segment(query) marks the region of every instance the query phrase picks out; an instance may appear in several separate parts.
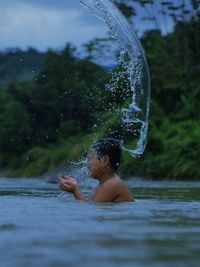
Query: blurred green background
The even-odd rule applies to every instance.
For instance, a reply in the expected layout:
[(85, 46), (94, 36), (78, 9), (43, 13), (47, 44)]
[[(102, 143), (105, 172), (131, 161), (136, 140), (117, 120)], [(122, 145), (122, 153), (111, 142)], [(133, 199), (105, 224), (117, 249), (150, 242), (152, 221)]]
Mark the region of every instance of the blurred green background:
[[(117, 83), (114, 92), (109, 91), (105, 85), (111, 80), (110, 69), (97, 64), (99, 56), (104, 57), (108, 50), (110, 39), (95, 39), (84, 45), (85, 57), (81, 58), (77, 55), (75, 47), (71, 44), (66, 44), (65, 48), (58, 50), (49, 50), (45, 52), (40, 52), (30, 47), (25, 51), (18, 48), (11, 48), (0, 53), (0, 171), (8, 176), (17, 177), (39, 176), (69, 161), (79, 160), (85, 153), (94, 138), (105, 136), (116, 127), (117, 114), (113, 114), (108, 108), (108, 102), (120, 108), (128, 101), (124, 96), (124, 87), (128, 91), (126, 77)], [(123, 0), (118, 2), (119, 7), (131, 23), (139, 15), (134, 8), (135, 1), (142, 9), (151, 8), (154, 12), (145, 15), (142, 19), (146, 21), (153, 21), (155, 26), (148, 30), (144, 31), (140, 39), (145, 50), (150, 69), (152, 90), (149, 133), (147, 146), (143, 156), (135, 158), (124, 152), (120, 172), (124, 177), (132, 175), (162, 179), (166, 178), (183, 180), (200, 179), (200, 57), (200, 1), (187, 1), (187, 6), (183, 0), (175, 5), (173, 1), (161, 1), (161, 8), (156, 9), (155, 1), (143, 1)], [(158, 15), (163, 17), (167, 28), (167, 18), (172, 18), (174, 25), (173, 30), (164, 34), (159, 27)], [(106, 122), (103, 127), (96, 124), (99, 119)], [(120, 71), (117, 67), (114, 71), (116, 75)]]

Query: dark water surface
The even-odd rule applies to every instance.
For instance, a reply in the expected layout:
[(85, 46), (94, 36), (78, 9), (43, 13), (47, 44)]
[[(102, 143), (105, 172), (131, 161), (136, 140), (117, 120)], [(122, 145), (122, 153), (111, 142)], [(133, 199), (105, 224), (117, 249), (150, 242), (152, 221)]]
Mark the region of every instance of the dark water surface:
[[(108, 204), (98, 204), (75, 201), (71, 195), (67, 194), (61, 195), (57, 185), (49, 184), (44, 180), (34, 179), (21, 179), (17, 180), (0, 178), (0, 267), (28, 267), (32, 266), (79, 267), (99, 267), (112, 267), (116, 266), (125, 267), (163, 266), (178, 267), (191, 266), (200, 267), (200, 182), (160, 182), (144, 181), (137, 179), (128, 179), (127, 184), (136, 197), (136, 203)], [(84, 188), (87, 194), (88, 188)]]

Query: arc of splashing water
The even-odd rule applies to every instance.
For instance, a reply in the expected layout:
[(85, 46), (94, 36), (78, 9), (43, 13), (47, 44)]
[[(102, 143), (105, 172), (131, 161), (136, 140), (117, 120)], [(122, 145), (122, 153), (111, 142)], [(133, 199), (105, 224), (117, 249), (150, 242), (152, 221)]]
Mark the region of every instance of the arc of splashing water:
[(118, 44), (121, 49), (121, 54), (122, 56), (126, 54), (126, 57), (120, 59), (127, 65), (127, 73), (129, 77), (130, 86), (132, 91), (132, 103), (125, 109), (123, 111), (124, 116), (123, 121), (129, 125), (135, 124), (140, 125), (139, 138), (135, 149), (128, 149), (123, 146), (124, 150), (128, 151), (133, 156), (142, 154), (146, 146), (147, 140), (148, 126), (148, 122), (150, 102), (150, 76), (148, 66), (144, 52), (139, 40), (134, 31), (134, 30), (128, 21), (117, 7), (112, 0), (77, 0), (93, 14), (101, 20), (107, 25), (110, 30), (112, 38), (117, 41)]

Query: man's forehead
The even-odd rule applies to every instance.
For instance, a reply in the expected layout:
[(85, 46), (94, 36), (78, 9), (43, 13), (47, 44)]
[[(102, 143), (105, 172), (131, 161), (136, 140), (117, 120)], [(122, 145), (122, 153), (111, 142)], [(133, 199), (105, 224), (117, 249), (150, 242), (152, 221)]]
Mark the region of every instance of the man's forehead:
[(88, 152), (88, 156), (96, 156), (96, 153), (94, 149), (90, 148)]

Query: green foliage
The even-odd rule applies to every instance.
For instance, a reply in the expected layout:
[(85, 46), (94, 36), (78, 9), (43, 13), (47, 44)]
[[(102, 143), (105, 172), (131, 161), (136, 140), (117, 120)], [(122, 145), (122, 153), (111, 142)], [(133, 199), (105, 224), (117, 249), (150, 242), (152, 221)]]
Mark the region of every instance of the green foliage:
[[(118, 0), (117, 5), (118, 7), (125, 16), (125, 17), (130, 18), (131, 18), (131, 17), (136, 15), (136, 12), (134, 8), (132, 8), (134, 7), (128, 4), (127, 3), (127, 1), (119, 1)], [(125, 4), (124, 2), (125, 2), (126, 2)]]
[(19, 102), (14, 100), (11, 100), (3, 104), (1, 107), (2, 111), (0, 114), (0, 148), (1, 152), (8, 153), (12, 152), (15, 153), (20, 153), (27, 149), (29, 146), (29, 141), (31, 133), (31, 128), (28, 122), (29, 122), (29, 115), (23, 105)]
[(31, 149), (21, 156), (20, 165), (13, 165), (8, 171), (8, 175), (13, 177), (29, 177), (38, 176), (43, 174), (48, 171), (54, 170), (60, 165), (64, 166), (69, 163), (73, 161), (79, 160), (82, 156), (86, 156), (89, 146), (92, 142), (93, 136), (92, 134), (88, 135), (81, 135), (79, 134), (64, 140), (65, 139), (60, 139), (59, 142), (54, 145), (49, 146), (46, 148), (39, 146)]
[(34, 116), (34, 128), (36, 129), (34, 143), (39, 145), (44, 143), (55, 142), (58, 138), (60, 126), (63, 135), (63, 125), (69, 124), (68, 121), (72, 124), (74, 133), (87, 130), (93, 123), (93, 119), (96, 113), (102, 109), (105, 98), (100, 97), (103, 89), (102, 80), (105, 72), (98, 66), (86, 60), (78, 60), (73, 56), (74, 48), (68, 45), (64, 50), (58, 53), (51, 51), (47, 53), (41, 73), (37, 77), (36, 87), (33, 90), (33, 96), (32, 100), (34, 103), (32, 108)]
[[(37, 176), (54, 169), (61, 164), (79, 159), (87, 150), (95, 138), (108, 136), (118, 137), (122, 136), (126, 138), (128, 147), (135, 147), (136, 140), (127, 134), (121, 119), (121, 108), (126, 107), (129, 102), (128, 97), (124, 97), (124, 91), (130, 98), (131, 93), (126, 77), (118, 75), (120, 68), (115, 70), (113, 82), (114, 86), (109, 90), (105, 85), (110, 78), (110, 74), (101, 67), (91, 61), (95, 54), (103, 54), (105, 47), (100, 45), (96, 39), (85, 47), (88, 51), (86, 59), (80, 59), (75, 56), (75, 48), (68, 44), (62, 51), (50, 50), (43, 55), (43, 63), (39, 71), (34, 77), (31, 83), (21, 76), (24, 70), (13, 63), (13, 70), (10, 63), (20, 56), (21, 51), (17, 50), (0, 54), (0, 76), (5, 83), (0, 85), (0, 169), (8, 170), (10, 175), (17, 176)], [(173, 32), (164, 37), (158, 29), (146, 31), (141, 40), (145, 49), (149, 63), (152, 81), (152, 99), (150, 117), (150, 127), (147, 147), (142, 157), (134, 158), (124, 151), (121, 168), (121, 172), (126, 176), (131, 175), (150, 176), (154, 178), (200, 179), (200, 170), (198, 162), (200, 157), (200, 126), (199, 121), (200, 117), (199, 102), (200, 97), (199, 18), (195, 14), (197, 9), (194, 0), (190, 19), (186, 21), (182, 18), (177, 21)], [(175, 8), (171, 1), (164, 1), (162, 7), (174, 14), (178, 10), (184, 15), (183, 11), (179, 6)], [(29, 50), (26, 61), (27, 65), (30, 57), (32, 69), (35, 56), (41, 56), (35, 51)], [(152, 5), (153, 1), (135, 1), (145, 8)], [(117, 1), (123, 3), (120, 7), (129, 13), (131, 5), (125, 10), (126, 1)], [(8, 73), (9, 69), (9, 74), (6, 79), (3, 73)], [(18, 80), (20, 76), (24, 81)]]
[(4, 52), (0, 52), (0, 85), (7, 85), (7, 84), (10, 80), (15, 78), (20, 79), (31, 81), (34, 77), (40, 71), (42, 63), (44, 56), (44, 54), (39, 52), (36, 50), (32, 48), (28, 48), (27, 51), (23, 51), (17, 48), (12, 48), (14, 49), (8, 49)]
[[(198, 121), (192, 120), (183, 121), (176, 123), (171, 122), (164, 116), (162, 112), (159, 112), (151, 118), (149, 136), (146, 152), (139, 158), (135, 158), (131, 161), (129, 155), (125, 153), (122, 164), (121, 170), (124, 175), (129, 175), (133, 173), (136, 175), (147, 176), (159, 179), (163, 178), (178, 179), (199, 179), (200, 175), (200, 169), (198, 164), (198, 160), (200, 156), (200, 145), (199, 141), (200, 133), (200, 126)], [(152, 111), (154, 115), (156, 111), (161, 110), (154, 102), (152, 105)]]

